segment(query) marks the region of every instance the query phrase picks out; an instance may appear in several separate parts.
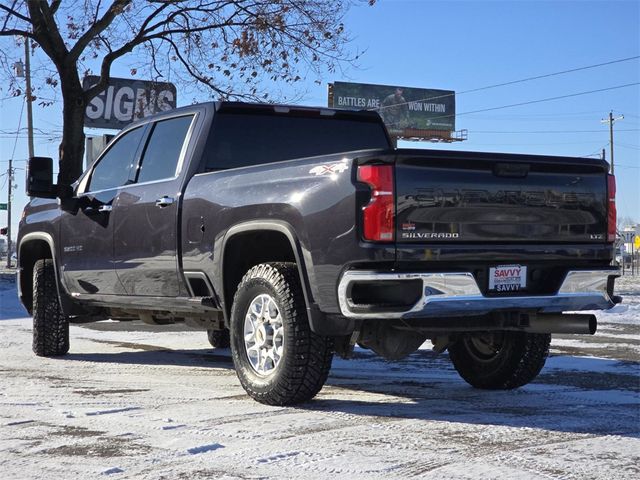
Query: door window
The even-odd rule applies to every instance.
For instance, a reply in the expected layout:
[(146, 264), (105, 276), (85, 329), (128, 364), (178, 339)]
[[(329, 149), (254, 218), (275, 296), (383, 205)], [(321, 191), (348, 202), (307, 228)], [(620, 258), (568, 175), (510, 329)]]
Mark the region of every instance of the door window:
[(138, 174), (137, 182), (140, 183), (164, 179), (173, 178), (177, 172), (177, 168), (184, 142), (193, 118), (193, 114), (169, 119), (156, 122), (145, 149)]
[(139, 127), (126, 133), (116, 140), (116, 141), (101, 158), (92, 173), (88, 190), (93, 192), (108, 189), (115, 188), (124, 185), (128, 182), (132, 165), (134, 164), (136, 152), (144, 133), (144, 127)]

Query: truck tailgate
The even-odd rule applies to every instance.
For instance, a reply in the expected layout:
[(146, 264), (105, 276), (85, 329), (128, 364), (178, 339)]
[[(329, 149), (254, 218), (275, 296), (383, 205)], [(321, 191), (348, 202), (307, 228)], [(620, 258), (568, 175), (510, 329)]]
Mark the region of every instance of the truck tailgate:
[(592, 159), (464, 152), (444, 152), (399, 150), (396, 160), (395, 176), (397, 200), (396, 240), (398, 244), (424, 243), (442, 243), (451, 245), (457, 243), (603, 243), (607, 241), (607, 163)]

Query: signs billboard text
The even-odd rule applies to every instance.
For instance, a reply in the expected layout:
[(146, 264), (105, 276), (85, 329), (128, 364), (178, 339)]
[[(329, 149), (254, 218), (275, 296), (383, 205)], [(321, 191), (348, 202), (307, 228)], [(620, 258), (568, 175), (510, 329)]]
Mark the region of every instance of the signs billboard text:
[[(91, 100), (85, 111), (85, 127), (120, 129), (134, 121), (159, 112), (176, 108), (177, 97), (175, 85), (169, 83), (118, 78), (110, 78), (108, 87)], [(83, 80), (83, 88), (86, 90), (100, 81), (98, 76), (86, 76)]]
[(390, 134), (399, 137), (419, 137), (421, 132), (427, 132), (440, 131), (449, 133), (455, 130), (455, 91), (354, 83), (334, 82), (329, 97), (329, 107), (341, 109), (366, 110), (374, 110), (380, 114)]

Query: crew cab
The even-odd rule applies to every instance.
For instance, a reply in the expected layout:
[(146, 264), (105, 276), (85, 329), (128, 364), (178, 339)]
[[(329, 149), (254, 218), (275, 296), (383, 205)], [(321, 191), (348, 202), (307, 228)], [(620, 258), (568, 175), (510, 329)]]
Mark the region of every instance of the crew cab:
[(529, 383), (543, 369), (552, 333), (594, 334), (597, 317), (579, 311), (608, 309), (622, 299), (613, 293), (618, 270), (611, 266), (616, 220), (614, 179), (604, 161), (594, 159), (435, 150), (395, 149), (377, 113), (225, 102), (188, 106), (140, 120), (121, 131), (74, 185), (53, 185), (51, 158), (30, 158), (27, 187), (31, 200), (25, 208), (19, 230), (19, 296), (33, 317), (33, 350), (39, 356), (64, 355), (69, 349), (69, 323), (137, 319), (157, 325), (181, 321), (207, 331), (213, 347), (230, 347), (238, 378), (250, 397), (267, 404), (286, 405), (309, 400), (323, 387), (335, 353), (348, 358), (357, 344), (392, 360), (406, 357), (429, 339), (437, 352), (447, 351), (456, 369), (467, 382), (477, 388), (510, 389)]

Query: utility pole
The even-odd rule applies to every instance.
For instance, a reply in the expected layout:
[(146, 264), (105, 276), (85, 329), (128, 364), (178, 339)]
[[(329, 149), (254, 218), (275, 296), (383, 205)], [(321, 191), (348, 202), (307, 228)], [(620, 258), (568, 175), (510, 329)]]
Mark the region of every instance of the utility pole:
[[(24, 76), (26, 81), (27, 122), (28, 138), (28, 152), (29, 158), (34, 157), (33, 124), (32, 101), (32, 92), (30, 70), (30, 43), (28, 37), (24, 37), (24, 47), (25, 55), (24, 72), (17, 63), (17, 76)], [(8, 190), (7, 213), (7, 243), (8, 247), (7, 266), (9, 269), (11, 266), (11, 253), (12, 249), (11, 228), (11, 218), (12, 192), (14, 177), (14, 173), (12, 165), (13, 158), (10, 158), (8, 172)]]
[(616, 121), (624, 119), (624, 115), (621, 115), (615, 118), (613, 117), (613, 113), (611, 110), (607, 119), (601, 119), (601, 123), (609, 123), (610, 143), (610, 156), (611, 174), (614, 174), (614, 149), (613, 130), (613, 126)]
[(11, 213), (12, 195), (13, 175), (12, 160), (10, 157), (9, 161), (8, 176), (8, 191), (7, 214), (7, 267), (11, 269), (11, 250), (12, 246), (11, 237)]
[(25, 37), (24, 41), (25, 51), (25, 69), (26, 89), (27, 111), (28, 144), (28, 148), (29, 158), (34, 157), (33, 132), (32, 98), (32, 95), (30, 69), (30, 43), (28, 37)]

